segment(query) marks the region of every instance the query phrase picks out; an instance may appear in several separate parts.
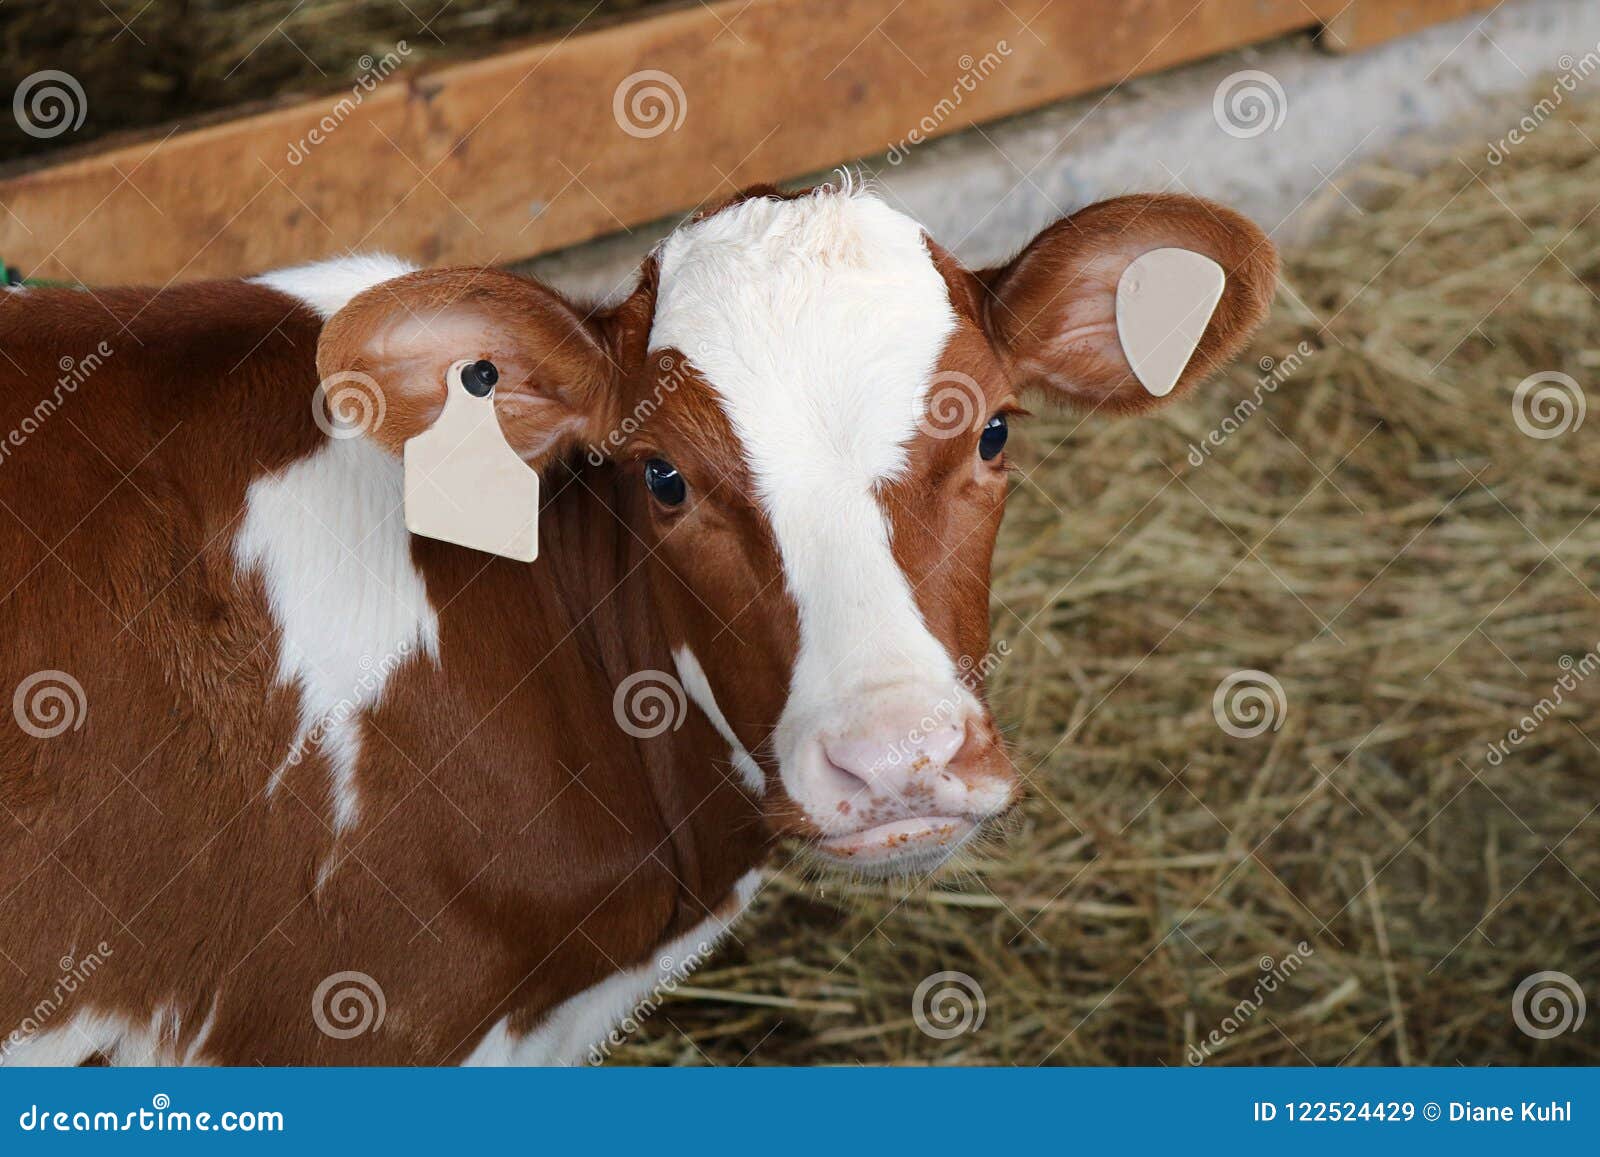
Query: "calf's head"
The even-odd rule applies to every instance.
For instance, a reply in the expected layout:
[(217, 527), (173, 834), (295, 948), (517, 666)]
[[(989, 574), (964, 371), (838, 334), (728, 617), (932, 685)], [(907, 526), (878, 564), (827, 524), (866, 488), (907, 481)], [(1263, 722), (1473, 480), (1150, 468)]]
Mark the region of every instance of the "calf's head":
[[(362, 373), (383, 391), (387, 418), (374, 435), (395, 451), (438, 416), (451, 362), (486, 357), (500, 368), (496, 413), (511, 444), (535, 467), (577, 455), (620, 474), (619, 516), (647, 547), (657, 611), (684, 688), (729, 742), (735, 764), (778, 832), (803, 837), (825, 856), (874, 873), (930, 868), (1011, 803), (1019, 785), (987, 705), (989, 563), (1007, 491), (1006, 433), (1030, 395), (1103, 412), (1135, 413), (1180, 395), (1233, 355), (1266, 313), (1276, 270), (1271, 243), (1240, 215), (1191, 197), (1137, 196), (1099, 203), (1047, 228), (1009, 265), (976, 273), (963, 268), (911, 220), (872, 195), (824, 187), (797, 196), (757, 190), (681, 227), (648, 259), (637, 291), (617, 307), (586, 313), (539, 283), (489, 270), (440, 270), (407, 275), (361, 294), (326, 325), (318, 353), (321, 374)], [(1116, 299), (1121, 273), (1140, 255), (1168, 246), (1198, 252), (1218, 262), (1227, 277), (1221, 299), (1174, 391), (1158, 400), (1135, 378), (1118, 337)]]

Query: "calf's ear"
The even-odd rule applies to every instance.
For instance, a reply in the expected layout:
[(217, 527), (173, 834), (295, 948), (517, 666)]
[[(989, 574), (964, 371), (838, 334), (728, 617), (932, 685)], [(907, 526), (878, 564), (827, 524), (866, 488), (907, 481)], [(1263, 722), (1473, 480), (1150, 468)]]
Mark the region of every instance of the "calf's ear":
[[(1080, 408), (1117, 413), (1135, 413), (1181, 395), (1232, 359), (1266, 316), (1275, 285), (1277, 262), (1274, 246), (1252, 222), (1229, 209), (1197, 198), (1163, 194), (1122, 197), (1094, 204), (1046, 228), (1010, 264), (978, 274), (985, 287), (984, 324), (1023, 387), (1038, 387)], [(1220, 298), (1215, 282), (1220, 267)]]
[(600, 442), (595, 432), (609, 428), (615, 408), (621, 372), (611, 314), (587, 318), (556, 292), (530, 279), (489, 269), (445, 269), (416, 272), (374, 286), (354, 298), (325, 324), (318, 343), (317, 363), (323, 398), (337, 424), (343, 408), (359, 412), (363, 434), (399, 455), (406, 441), (431, 427), (445, 406), (448, 367), (461, 360), (488, 360), (498, 369), (493, 405), (503, 433), (516, 453), (536, 468), (581, 444)]

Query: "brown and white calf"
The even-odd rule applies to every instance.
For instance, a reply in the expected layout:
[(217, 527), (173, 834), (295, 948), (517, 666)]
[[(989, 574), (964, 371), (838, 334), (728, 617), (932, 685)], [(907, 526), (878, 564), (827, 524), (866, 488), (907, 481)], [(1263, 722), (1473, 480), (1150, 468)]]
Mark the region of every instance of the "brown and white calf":
[[(0, 687), (14, 702), (0, 739), (0, 1053), (10, 1063), (553, 1063), (579, 1061), (654, 984), (692, 964), (746, 906), (776, 839), (865, 873), (927, 872), (1008, 808), (1019, 788), (983, 699), (990, 557), (1007, 490), (1005, 423), (1029, 393), (1125, 413), (1154, 405), (1120, 352), (1113, 303), (1120, 273), (1146, 250), (1174, 245), (1212, 256), (1227, 273), (1226, 290), (1174, 397), (1231, 358), (1266, 311), (1276, 268), (1270, 243), (1236, 213), (1188, 197), (1138, 196), (1101, 203), (1047, 228), (1008, 266), (972, 273), (875, 195), (824, 187), (798, 196), (759, 189), (681, 227), (646, 261), (636, 290), (617, 306), (588, 312), (534, 281), (482, 268), (415, 272), (388, 258), (350, 258), (237, 282), (89, 291), (30, 289), (0, 297), (0, 523)], [(530, 566), (407, 535), (399, 449), (441, 411), (447, 366), (465, 357), (497, 364), (496, 412), (508, 440), (544, 477), (540, 559)], [(376, 383), (356, 426), (333, 423), (321, 381)], [(629, 717), (652, 679), (666, 722)]]

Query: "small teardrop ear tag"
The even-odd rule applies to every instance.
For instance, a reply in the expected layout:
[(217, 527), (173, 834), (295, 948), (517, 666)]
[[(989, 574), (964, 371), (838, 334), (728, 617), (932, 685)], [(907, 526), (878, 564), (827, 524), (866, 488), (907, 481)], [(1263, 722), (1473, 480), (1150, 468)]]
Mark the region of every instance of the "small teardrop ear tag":
[(537, 556), (538, 475), (512, 449), (501, 430), (494, 410), (493, 391), (499, 374), (491, 362), (465, 360), (454, 363), (447, 372), (447, 394), (444, 409), (432, 427), (404, 443), (405, 522), (411, 533), (531, 563)]
[(1125, 269), (1119, 281), (1116, 300), (1116, 316), (1120, 344), (1137, 378), (1151, 395), (1164, 398), (1174, 388), (1197, 347), (1221, 297), (1226, 282), (1222, 267), (1207, 256), (1180, 248), (1160, 248), (1141, 255)]

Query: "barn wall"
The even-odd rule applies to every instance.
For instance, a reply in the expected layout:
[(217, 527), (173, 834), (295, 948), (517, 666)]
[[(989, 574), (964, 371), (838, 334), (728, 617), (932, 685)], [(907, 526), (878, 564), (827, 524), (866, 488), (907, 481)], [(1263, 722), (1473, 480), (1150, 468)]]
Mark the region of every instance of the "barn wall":
[[(1326, 214), (1349, 210), (1340, 191), (1363, 160), (1383, 155), (1402, 162), (1446, 137), (1459, 147), (1459, 134), (1437, 132), (1455, 121), (1512, 127), (1565, 69), (1600, 56), (1600, 5), (1591, 0), (1522, 0), (1356, 54), (1332, 56), (1300, 36), (1132, 82), (1109, 93), (1069, 101), (911, 148), (897, 163), (883, 153), (857, 162), (893, 202), (902, 206), (972, 266), (1008, 256), (1046, 222), (1089, 202), (1125, 191), (1169, 188), (1209, 196), (1243, 209), (1287, 242), (1312, 233)], [(610, 295), (629, 282), (640, 258), (677, 220), (673, 218), (531, 261), (522, 267), (586, 297)], [(1281, 87), (1281, 124), (1258, 135), (1231, 135), (1220, 128), (1212, 104), (1230, 78), (1246, 70), (1268, 73)], [(1481, 149), (1463, 153), (1482, 168), (1493, 142), (1486, 138)], [(1577, 82), (1600, 90), (1600, 72)]]

